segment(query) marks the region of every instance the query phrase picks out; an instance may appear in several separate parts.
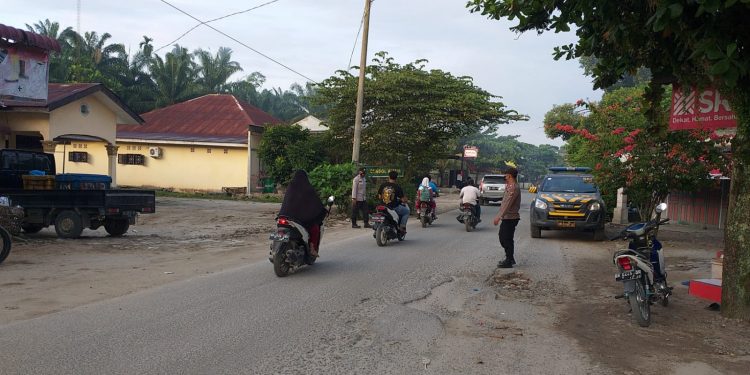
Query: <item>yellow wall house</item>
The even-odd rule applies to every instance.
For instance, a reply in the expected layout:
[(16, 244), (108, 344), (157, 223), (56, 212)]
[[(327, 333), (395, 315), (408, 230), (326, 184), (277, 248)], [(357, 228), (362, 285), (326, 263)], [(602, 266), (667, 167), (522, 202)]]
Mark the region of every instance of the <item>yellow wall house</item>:
[(224, 188), (247, 188), (248, 193), (258, 187), (261, 173), (257, 150), (264, 125), (281, 123), (278, 119), (245, 102), (239, 100), (232, 95), (220, 94), (211, 94), (142, 114), (146, 124), (141, 126), (127, 125), (118, 125), (117, 140), (119, 146), (118, 165), (119, 184), (125, 186), (166, 188), (191, 191), (220, 191)]
[(86, 173), (105, 174), (112, 177), (113, 185), (117, 185), (116, 164), (117, 159), (116, 128), (118, 123), (131, 124), (138, 127), (144, 120), (131, 110), (113, 93), (101, 84), (95, 83), (78, 83), (74, 84), (49, 84), (47, 101), (33, 102), (18, 100), (2, 101), (4, 105), (0, 107), (0, 136), (3, 140), (3, 147), (55, 153), (56, 167), (58, 173)]

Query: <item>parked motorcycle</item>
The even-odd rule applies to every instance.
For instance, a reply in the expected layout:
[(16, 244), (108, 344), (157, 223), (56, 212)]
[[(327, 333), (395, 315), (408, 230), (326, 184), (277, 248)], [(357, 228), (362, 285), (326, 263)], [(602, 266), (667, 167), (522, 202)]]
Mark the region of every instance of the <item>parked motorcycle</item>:
[(661, 219), (661, 215), (667, 208), (666, 203), (661, 203), (656, 208), (656, 218), (649, 221), (630, 225), (612, 240), (622, 239), (629, 240), (628, 248), (618, 251), (614, 254), (613, 261), (618, 268), (620, 272), (616, 274), (615, 279), (624, 283), (624, 293), (616, 298), (623, 298), (627, 299), (635, 319), (640, 326), (645, 327), (649, 326), (651, 322), (650, 305), (656, 302), (660, 302), (662, 306), (667, 306), (673, 289), (668, 286), (666, 268), (661, 244), (657, 238), (659, 226), (669, 221), (669, 219)]
[(384, 205), (380, 205), (376, 207), (376, 211), (370, 217), (370, 222), (374, 231), (373, 236), (376, 240), (377, 246), (386, 246), (390, 240), (398, 239), (398, 241), (403, 241), (406, 233), (399, 230), (399, 217), (395, 210), (389, 208)]
[(418, 219), (419, 219), (421, 223), (423, 228), (425, 228), (433, 223), (437, 219), (429, 202), (420, 202), (420, 204), (416, 207)]
[[(309, 234), (305, 227), (289, 218), (280, 215), (277, 219), (277, 230), (269, 237), (272, 241), (270, 249), (269, 260), (273, 265), (276, 276), (280, 277), (284, 277), (293, 272), (300, 267), (304, 265), (313, 265), (317, 258), (310, 253), (309, 244)], [(321, 241), (323, 236), (325, 227), (334, 201), (334, 197), (330, 196), (327, 201), (327, 214), (320, 228), (320, 235)]]
[(462, 203), (461, 212), (457, 218), (458, 221), (464, 224), (467, 232), (473, 231), (476, 227), (479, 221), (479, 219), (476, 215), (474, 206), (469, 203)]

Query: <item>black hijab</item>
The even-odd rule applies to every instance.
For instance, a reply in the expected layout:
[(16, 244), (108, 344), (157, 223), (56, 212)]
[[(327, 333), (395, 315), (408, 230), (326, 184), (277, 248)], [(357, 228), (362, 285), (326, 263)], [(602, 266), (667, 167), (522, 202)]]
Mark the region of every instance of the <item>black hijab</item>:
[(287, 188), (279, 213), (279, 215), (287, 217), (307, 227), (313, 224), (321, 225), (326, 214), (326, 210), (317, 192), (310, 183), (306, 172), (302, 170), (297, 170), (294, 175)]

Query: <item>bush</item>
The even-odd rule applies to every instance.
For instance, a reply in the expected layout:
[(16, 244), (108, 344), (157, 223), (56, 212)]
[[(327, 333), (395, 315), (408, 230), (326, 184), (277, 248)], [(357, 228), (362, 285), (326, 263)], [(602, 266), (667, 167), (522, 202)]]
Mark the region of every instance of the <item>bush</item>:
[(309, 174), (309, 178), (312, 185), (319, 193), (322, 201), (325, 201), (330, 196), (334, 196), (336, 205), (340, 212), (349, 212), (351, 205), (351, 192), (352, 180), (357, 168), (353, 163), (337, 164), (333, 164), (324, 163), (313, 169)]

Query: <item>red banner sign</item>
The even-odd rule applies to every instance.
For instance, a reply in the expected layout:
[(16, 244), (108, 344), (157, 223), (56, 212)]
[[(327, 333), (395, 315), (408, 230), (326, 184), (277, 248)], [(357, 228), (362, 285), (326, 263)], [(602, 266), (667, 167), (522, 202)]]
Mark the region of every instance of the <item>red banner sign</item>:
[(694, 89), (687, 92), (683, 91), (680, 87), (675, 85), (673, 88), (671, 113), (669, 126), (669, 130), (707, 129), (728, 128), (737, 126), (736, 117), (732, 111), (727, 100), (723, 98), (716, 89), (705, 89), (699, 93)]
[(464, 158), (477, 158), (478, 156), (478, 148), (473, 146), (464, 146), (464, 155), (463, 153)]

